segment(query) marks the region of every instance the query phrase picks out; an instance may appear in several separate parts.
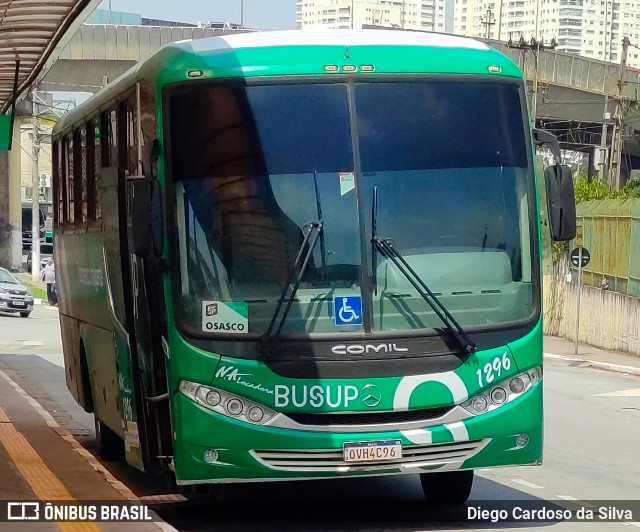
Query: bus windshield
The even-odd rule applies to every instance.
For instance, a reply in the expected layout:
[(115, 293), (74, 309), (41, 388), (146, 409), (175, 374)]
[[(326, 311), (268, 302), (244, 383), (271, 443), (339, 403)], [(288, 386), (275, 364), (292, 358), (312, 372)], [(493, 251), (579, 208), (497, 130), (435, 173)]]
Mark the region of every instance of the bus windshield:
[(536, 313), (538, 302), (532, 279), (535, 230), (533, 226), (534, 190), (521, 90), (517, 84), (458, 79), (422, 78), (407, 80), (392, 79), (372, 82), (310, 83), (250, 85), (228, 82), (178, 88), (169, 98), (170, 169), (175, 191), (175, 278), (176, 314), (181, 327), (191, 334), (261, 335), (265, 333), (299, 252), (305, 253), (305, 226), (322, 220), (322, 228), (281, 331), (283, 336), (380, 332), (389, 333), (442, 328), (442, 322), (396, 265), (372, 246), (372, 237), (388, 239), (463, 327), (498, 326), (531, 318)]

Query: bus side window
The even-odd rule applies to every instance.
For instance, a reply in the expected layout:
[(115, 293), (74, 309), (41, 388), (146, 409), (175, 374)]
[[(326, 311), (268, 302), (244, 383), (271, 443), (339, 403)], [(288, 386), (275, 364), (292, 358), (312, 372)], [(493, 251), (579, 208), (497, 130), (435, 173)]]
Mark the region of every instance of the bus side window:
[(73, 142), (67, 134), (64, 138), (64, 148), (63, 152), (64, 158), (64, 181), (65, 185), (64, 212), (64, 225), (67, 227), (74, 224), (75, 217), (74, 206), (73, 151)]
[(140, 82), (140, 104), (141, 109), (140, 124), (142, 153), (143, 173), (150, 176), (154, 173), (150, 167), (146, 168), (152, 164), (151, 150), (153, 145), (153, 141), (157, 138), (156, 129), (156, 116), (155, 95), (152, 87), (148, 83)]
[(62, 170), (61, 172), (60, 140), (57, 139), (52, 142), (52, 174), (53, 196), (52, 194), (53, 205), (54, 227), (57, 227), (62, 217), (62, 199), (60, 193), (62, 189), (61, 184)]
[(94, 188), (94, 218), (97, 222), (102, 219), (101, 203), (102, 195), (101, 180), (103, 161), (103, 153), (102, 144), (106, 145), (106, 142), (101, 142), (100, 120), (92, 121), (92, 126), (93, 130), (89, 142), (93, 144), (94, 168), (95, 175), (93, 176)]
[(86, 164), (86, 137), (84, 128), (76, 128), (74, 132), (74, 148), (73, 153), (74, 157), (75, 181), (74, 185), (75, 189), (75, 222), (78, 227), (87, 222), (87, 187)]
[(94, 120), (90, 120), (83, 131), (83, 136), (85, 140), (85, 156), (83, 169), (85, 173), (87, 207), (87, 218), (90, 223), (95, 220), (95, 203), (96, 193), (95, 170), (95, 155), (94, 132), (95, 124)]
[(118, 138), (118, 119), (116, 110), (112, 110), (107, 114), (106, 128), (107, 126), (106, 134), (107, 144), (105, 148), (107, 156), (106, 160), (102, 161), (107, 163), (106, 167), (119, 167)]
[(135, 111), (136, 107), (135, 92), (120, 104), (120, 116), (122, 121), (120, 124), (120, 160), (121, 166), (125, 171), (125, 175), (133, 176), (139, 174), (138, 167), (138, 149), (137, 140), (136, 113)]

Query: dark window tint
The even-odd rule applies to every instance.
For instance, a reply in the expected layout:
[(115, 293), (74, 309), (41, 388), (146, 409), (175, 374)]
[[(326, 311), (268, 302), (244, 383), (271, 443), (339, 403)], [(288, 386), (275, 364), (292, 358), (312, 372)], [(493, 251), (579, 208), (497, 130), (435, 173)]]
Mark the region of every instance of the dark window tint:
[(443, 168), (496, 167), (527, 167), (525, 135), (521, 102), (517, 86), (493, 83), (445, 82), (416, 83), (394, 82), (390, 83), (365, 83), (356, 85), (356, 105), (363, 172), (415, 170)]
[(96, 189), (95, 174), (95, 146), (93, 138), (94, 137), (95, 121), (91, 121), (87, 123), (86, 129), (84, 132), (86, 149), (86, 158), (84, 168), (87, 178), (87, 191), (88, 219), (91, 221), (95, 220)]
[(346, 84), (334, 85), (291, 85), (246, 87), (239, 85), (219, 85), (177, 94), (171, 98), (171, 121), (174, 179), (185, 179), (202, 177), (247, 176), (306, 173), (315, 171), (319, 173), (348, 171), (352, 166), (350, 126)]
[(74, 174), (73, 145), (73, 141), (66, 135), (64, 139), (65, 173), (66, 192), (65, 203), (65, 220), (66, 224), (73, 224), (75, 219), (75, 197)]
[(102, 217), (102, 171), (104, 152), (102, 147), (107, 144), (102, 139), (100, 123), (97, 121), (93, 123), (93, 133), (89, 140), (90, 143), (93, 138), (94, 146), (94, 154), (95, 182), (94, 186), (95, 192), (95, 205), (94, 209), (95, 220), (100, 220)]

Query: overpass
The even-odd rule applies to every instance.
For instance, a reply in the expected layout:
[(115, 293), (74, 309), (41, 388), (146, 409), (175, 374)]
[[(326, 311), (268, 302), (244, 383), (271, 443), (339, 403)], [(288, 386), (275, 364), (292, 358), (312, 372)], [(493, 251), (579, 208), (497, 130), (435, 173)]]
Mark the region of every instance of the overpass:
[(143, 59), (148, 57), (167, 43), (252, 31), (244, 29), (235, 30), (231, 29), (209, 28), (84, 24), (61, 52), (57, 60), (46, 73), (40, 76), (37, 82), (38, 89), (44, 91), (70, 91), (95, 92)]
[[(616, 105), (614, 98), (619, 95), (618, 81), (620, 76), (619, 65), (553, 50), (538, 51), (537, 72), (534, 53), (509, 47), (505, 41), (484, 40), (487, 44), (499, 50), (519, 64), (531, 86), (537, 76), (537, 124), (557, 132), (564, 147), (584, 151), (600, 144), (605, 94), (609, 96), (608, 112), (613, 116)], [(46, 91), (79, 91), (94, 92), (141, 60), (147, 57), (166, 43), (190, 39), (198, 39), (230, 32), (212, 28), (91, 25), (84, 24), (74, 36), (47, 73), (38, 80), (38, 89)], [(631, 155), (640, 156), (640, 115), (632, 108), (627, 114), (625, 122), (629, 129), (625, 143), (625, 152)], [(640, 77), (636, 71), (625, 71), (624, 76), (623, 95), (633, 103), (639, 99)]]
[[(510, 48), (507, 43), (499, 41), (484, 41), (511, 58), (523, 69), (530, 88), (530, 102), (536, 96), (536, 125), (556, 133), (563, 148), (591, 152), (601, 144), (603, 116), (606, 110), (613, 119), (616, 109), (616, 98), (625, 97), (629, 107), (624, 115), (623, 151), (634, 166), (640, 166), (640, 115), (635, 105), (640, 98), (640, 72), (628, 68), (621, 72), (620, 65), (552, 50), (540, 50), (536, 67), (535, 54), (515, 48)], [(538, 90), (535, 96), (533, 90), (534, 80), (537, 80)], [(605, 110), (605, 95), (609, 96)]]

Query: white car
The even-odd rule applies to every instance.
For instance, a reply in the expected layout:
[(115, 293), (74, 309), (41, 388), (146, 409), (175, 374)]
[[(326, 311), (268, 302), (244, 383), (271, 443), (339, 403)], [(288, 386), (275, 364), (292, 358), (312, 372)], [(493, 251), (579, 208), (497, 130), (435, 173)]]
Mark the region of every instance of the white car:
[(6, 269), (0, 267), (0, 312), (6, 312), (19, 313), (21, 317), (27, 318), (33, 310), (34, 299), (26, 286), (22, 284)]

